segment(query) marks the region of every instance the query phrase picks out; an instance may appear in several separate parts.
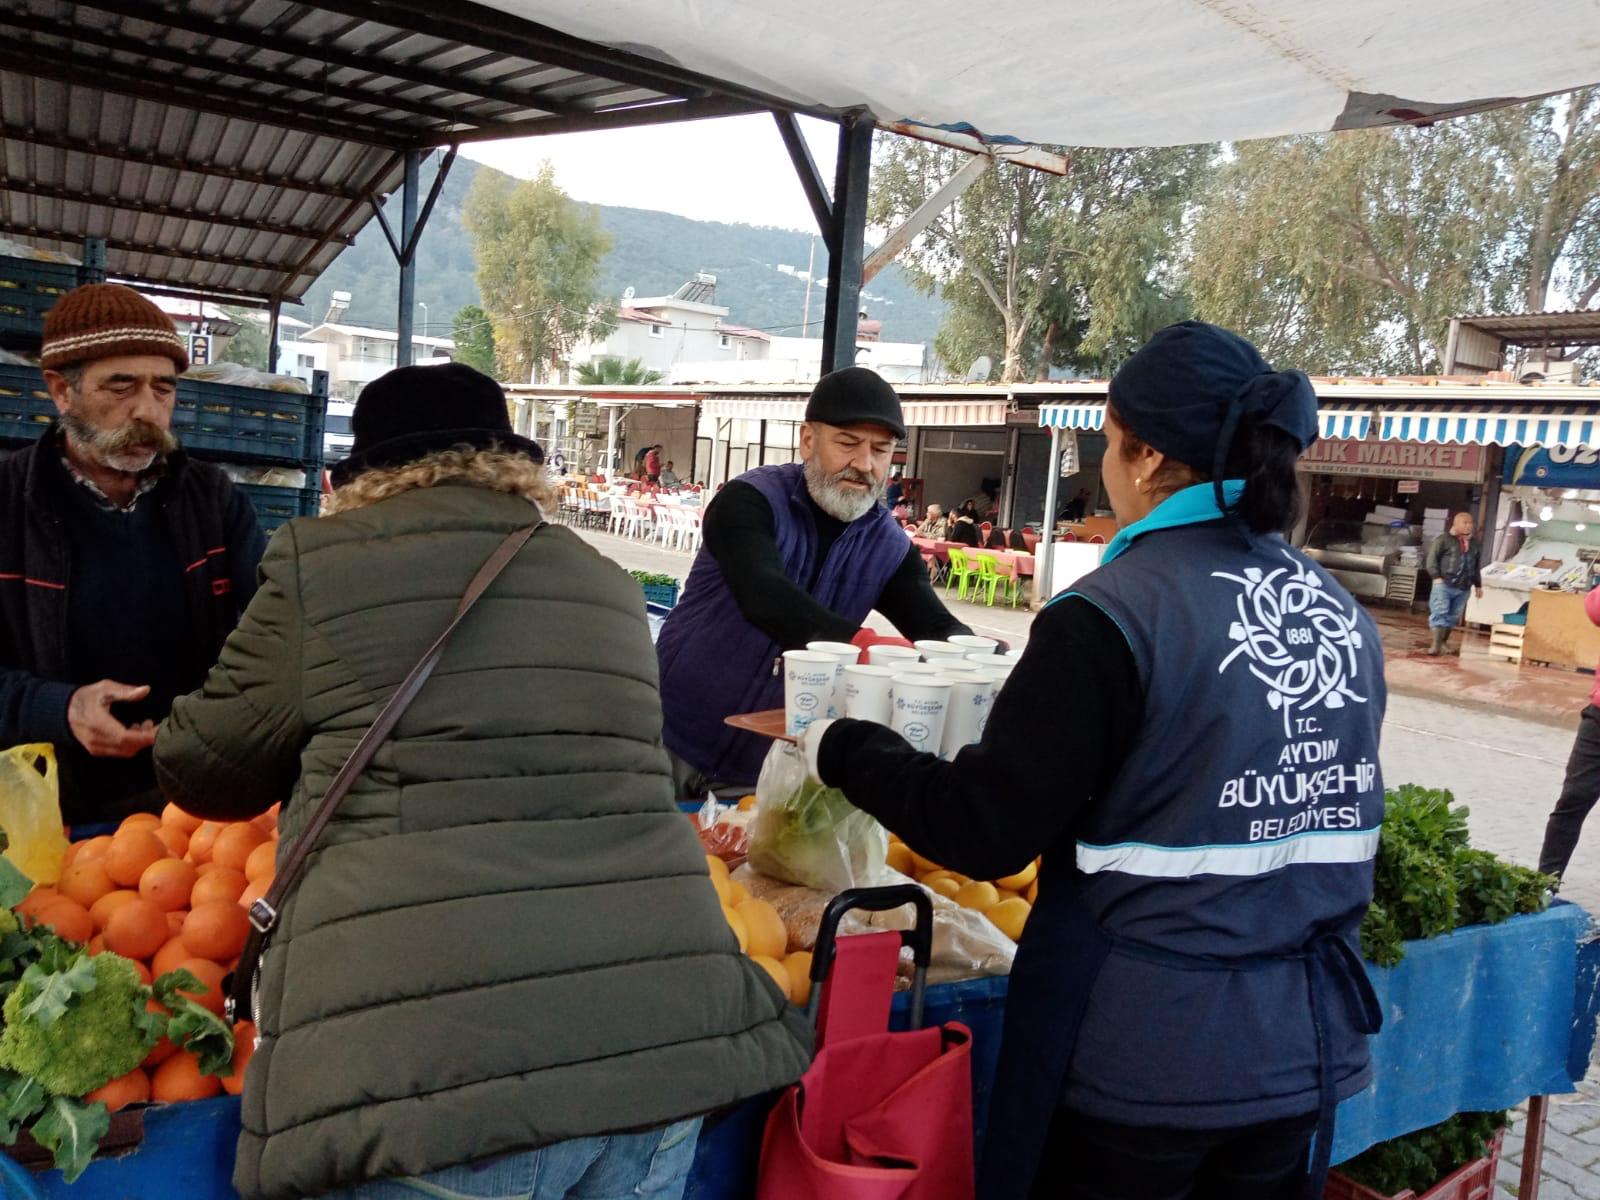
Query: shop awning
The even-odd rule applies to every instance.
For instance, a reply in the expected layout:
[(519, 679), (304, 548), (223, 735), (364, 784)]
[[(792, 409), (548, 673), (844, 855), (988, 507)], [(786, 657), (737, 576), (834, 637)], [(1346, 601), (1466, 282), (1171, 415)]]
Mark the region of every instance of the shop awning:
[(1448, 406), (1410, 406), (1385, 408), (1379, 434), (1380, 440), (1487, 445), (1583, 446), (1600, 448), (1600, 409), (1590, 406), (1547, 405), (1506, 408)]
[(1011, 405), (1007, 398), (973, 400), (932, 400), (903, 402), (902, 409), (907, 426), (913, 428), (951, 426), (963, 428), (1006, 425)]
[(1371, 408), (1323, 407), (1319, 409), (1319, 436), (1324, 439), (1341, 440), (1363, 440), (1368, 436), (1375, 413)]
[(793, 398), (777, 398), (752, 395), (748, 396), (716, 396), (707, 398), (702, 404), (702, 416), (720, 420), (736, 419), (798, 422), (803, 421), (807, 402), (804, 396)]
[(1038, 410), (1039, 427), (1094, 431), (1099, 431), (1103, 428), (1105, 413), (1105, 401), (1100, 399), (1086, 402), (1046, 405), (1041, 405)]

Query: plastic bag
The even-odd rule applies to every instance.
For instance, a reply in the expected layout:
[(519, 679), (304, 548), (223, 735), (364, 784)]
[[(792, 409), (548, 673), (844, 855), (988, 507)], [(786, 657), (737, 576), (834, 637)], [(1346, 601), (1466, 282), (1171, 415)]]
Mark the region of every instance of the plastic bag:
[(235, 363), (221, 362), (192, 366), (185, 374), (185, 378), (228, 385), (259, 388), (287, 393), (308, 394), (310, 389), (303, 380), (295, 376), (268, 373)]
[(758, 809), (750, 830), (750, 864), (762, 873), (781, 881), (834, 893), (853, 887), (872, 886), (885, 869), (888, 844), (886, 832), (871, 816), (850, 804), (843, 793), (809, 778), (802, 753), (792, 743), (775, 742), (765, 761), (757, 783)]
[(3, 856), (37, 884), (54, 884), (60, 876), (61, 861), (69, 845), (64, 829), (60, 810), (57, 766), (53, 747), (47, 744), (28, 744), (0, 752), (0, 824), (10, 843)]

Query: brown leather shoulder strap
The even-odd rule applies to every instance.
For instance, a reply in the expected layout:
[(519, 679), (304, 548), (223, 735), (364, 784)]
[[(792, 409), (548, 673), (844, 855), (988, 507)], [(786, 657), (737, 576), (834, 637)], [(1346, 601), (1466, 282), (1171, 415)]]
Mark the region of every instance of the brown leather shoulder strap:
[(307, 859), (340, 803), (391, 733), (436, 666), (451, 635), (488, 588), (525, 545), (547, 522), (542, 521), (509, 534), (475, 573), (458, 604), (451, 621), (408, 674), (343, 765), (283, 861), (265, 895), (251, 906), (248, 915), (253, 928), (230, 984), (230, 1003), (235, 1011), (248, 1004), (265, 939), (275, 925), (284, 899), (296, 884)]

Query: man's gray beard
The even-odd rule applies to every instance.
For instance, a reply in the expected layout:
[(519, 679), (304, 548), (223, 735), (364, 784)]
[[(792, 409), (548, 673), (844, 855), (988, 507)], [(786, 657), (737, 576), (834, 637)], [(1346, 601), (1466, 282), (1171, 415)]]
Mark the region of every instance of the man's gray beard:
[(129, 474), (140, 474), (179, 448), (177, 440), (170, 432), (142, 421), (111, 432), (99, 429), (71, 412), (61, 415), (60, 423), (75, 447), (88, 458), (111, 470)]
[(819, 460), (815, 457), (804, 462), (805, 477), (811, 497), (824, 512), (838, 520), (850, 523), (868, 514), (878, 503), (885, 489), (887, 480), (870, 483), (864, 492), (845, 488), (837, 481), (841, 478), (860, 474), (849, 468), (835, 476), (828, 476), (823, 473)]

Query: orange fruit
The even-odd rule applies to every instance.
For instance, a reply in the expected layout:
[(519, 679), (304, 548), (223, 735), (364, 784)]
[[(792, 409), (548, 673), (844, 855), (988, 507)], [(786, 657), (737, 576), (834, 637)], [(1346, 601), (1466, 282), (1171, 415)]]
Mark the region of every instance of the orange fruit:
[(57, 892), (88, 909), (100, 899), (115, 889), (115, 885), (108, 875), (102, 862), (92, 860), (88, 862), (67, 867), (56, 884)]
[(948, 899), (954, 900), (961, 890), (961, 885), (951, 878), (947, 877), (942, 877), (925, 882), (925, 886), (931, 891)]
[(191, 905), (197, 907), (201, 904), (218, 901), (237, 902), (248, 882), (244, 874), (238, 869), (219, 867), (199, 877), (193, 886), (190, 901)]
[(92, 904), (89, 911), (97, 929), (104, 930), (111, 914), (126, 903), (140, 898), (139, 893), (132, 889), (119, 889), (106, 894)]
[(141, 897), (154, 903), (165, 912), (171, 912), (188, 906), (198, 875), (194, 866), (178, 858), (164, 858), (149, 865), (139, 880), (139, 892)]
[(247, 911), (256, 901), (263, 898), (273, 882), (274, 876), (269, 875), (263, 878), (249, 883), (236, 902)]
[(152, 1100), (166, 1103), (205, 1099), (219, 1094), (222, 1090), (221, 1081), (217, 1076), (203, 1075), (200, 1071), (198, 1061), (194, 1055), (185, 1051), (178, 1051), (157, 1067), (152, 1078), (151, 1091)]
[(202, 823), (201, 818), (190, 815), (173, 803), (167, 803), (161, 815), (161, 822), (165, 825), (179, 830), (187, 834), (193, 834)]
[(132, 964), (143, 985), (148, 986), (153, 982), (153, 977), (149, 968), (142, 962), (134, 960), (129, 960)]
[(104, 857), (105, 870), (114, 882), (125, 887), (136, 887), (145, 870), (154, 862), (169, 856), (169, 851), (163, 842), (149, 829), (136, 828), (117, 834)]
[(954, 899), (960, 906), (981, 912), (985, 912), (1000, 902), (1000, 896), (994, 885), (986, 882), (969, 882), (959, 889)]
[(1036, 904), (1039, 890), (1039, 883), (1037, 879), (1030, 885), (1025, 894), (1024, 897), (1030, 905)]
[(147, 960), (159, 950), (169, 938), (165, 912), (152, 902), (141, 897), (123, 904), (110, 916), (105, 928), (105, 944), (111, 951), (136, 960)]
[(182, 925), (187, 916), (188, 909), (178, 909), (166, 913), (169, 938), (181, 936)]
[[(82, 842), (70, 842), (68, 848), (64, 853), (61, 860), (61, 870), (64, 871), (73, 864), (82, 846)], [(66, 832), (70, 835), (70, 830), (66, 830)]]
[(749, 935), (743, 919), (737, 911), (731, 908), (725, 907), (722, 910), (724, 917), (735, 936), (741, 953), (747, 952), (749, 944)]
[[(753, 956), (780, 959), (786, 954), (788, 937), (784, 923), (770, 903), (759, 899), (750, 899), (736, 906), (735, 910), (744, 922), (748, 937), (748, 953)], [(786, 982), (783, 989), (787, 995), (788, 989)]]
[(159, 815), (145, 812), (138, 812), (130, 815), (122, 821), (118, 828), (118, 834), (137, 828), (144, 828), (153, 830), (161, 824), (161, 819)]
[(73, 859), (74, 864), (103, 858), (108, 851), (113, 840), (112, 835), (101, 835), (77, 844), (78, 848)]
[(237, 956), (243, 947), (251, 927), (244, 911), (233, 901), (210, 901), (195, 906), (185, 919), (182, 936), (185, 943), (195, 955), (217, 962), (225, 962)]
[(61, 898), (60, 894), (55, 888), (46, 886), (37, 886), (13, 909), (17, 914), (31, 919), (36, 917), (40, 909), (54, 900)]
[(156, 953), (151, 960), (151, 970), (154, 977), (159, 978), (175, 970), (193, 956), (180, 937), (175, 936), (168, 940)]
[(810, 975), (813, 957), (812, 953), (807, 951), (797, 951), (781, 960), (791, 980), (790, 1000), (797, 1005), (805, 1005), (809, 1000), (812, 988)]
[(238, 1095), (242, 1092), (249, 1062), (255, 1050), (256, 1028), (252, 1021), (239, 1021), (233, 1026), (234, 1046), (231, 1074), (222, 1078), (222, 1087), (229, 1095)]
[(1021, 893), (1029, 887), (1037, 876), (1038, 865), (1035, 861), (1030, 863), (1020, 872), (997, 879), (994, 882), (999, 889)]
[(1024, 927), (1031, 914), (1031, 908), (1026, 901), (1019, 897), (1001, 901), (987, 910), (984, 915), (1008, 937), (1014, 941), (1020, 941)]
[[(202, 876), (215, 871), (223, 869), (213, 862), (208, 861), (203, 863), (195, 863), (198, 873)], [(191, 856), (187, 855), (185, 856), (189, 861), (194, 862)]]
[(110, 1081), (86, 1095), (84, 1099), (87, 1103), (102, 1102), (110, 1112), (115, 1112), (131, 1104), (149, 1101), (151, 1093), (150, 1079), (141, 1068), (136, 1068), (126, 1074)]
[(189, 842), (189, 836), (186, 832), (164, 824), (153, 830), (157, 838), (161, 840), (171, 855), (181, 858), (186, 854)]
[(225, 826), (218, 834), (213, 844), (211, 858), (221, 866), (244, 870), (251, 853), (268, 839), (268, 834), (258, 826), (249, 821), (235, 823)]
[(790, 995), (792, 988), (792, 983), (784, 966), (779, 960), (765, 955), (751, 955), (752, 960), (768, 973), (781, 992), (786, 998)]
[(276, 835), (281, 807), (281, 802), (275, 804), (264, 813), (254, 819), (255, 824), (272, 834)]
[(218, 1015), (222, 1013), (224, 998), (222, 987), (227, 971), (215, 962), (197, 957), (191, 957), (180, 963), (180, 969), (189, 971), (201, 982), (204, 990), (198, 991), (180, 990), (180, 994)]
[(92, 956), (105, 952), (104, 939), (102, 934), (96, 933), (87, 944), (88, 953)]
[(211, 861), (213, 845), (223, 826), (220, 822), (206, 821), (201, 823), (191, 835), (187, 856), (198, 865)]
[(36, 915), (35, 923), (52, 929), (59, 938), (75, 943), (87, 943), (94, 934), (94, 926), (87, 910), (81, 905), (65, 897), (58, 897), (43, 906)]
[[(162, 1036), (152, 1048), (140, 1066), (149, 1069), (165, 1061), (177, 1052), (177, 1048), (166, 1036)], [(147, 1010), (164, 1018), (169, 1015), (168, 1010), (152, 997), (147, 1002)]]
[(253, 882), (264, 877), (271, 877), (275, 872), (277, 848), (277, 841), (270, 839), (255, 848), (247, 858), (244, 867), (244, 873), (248, 881)]

